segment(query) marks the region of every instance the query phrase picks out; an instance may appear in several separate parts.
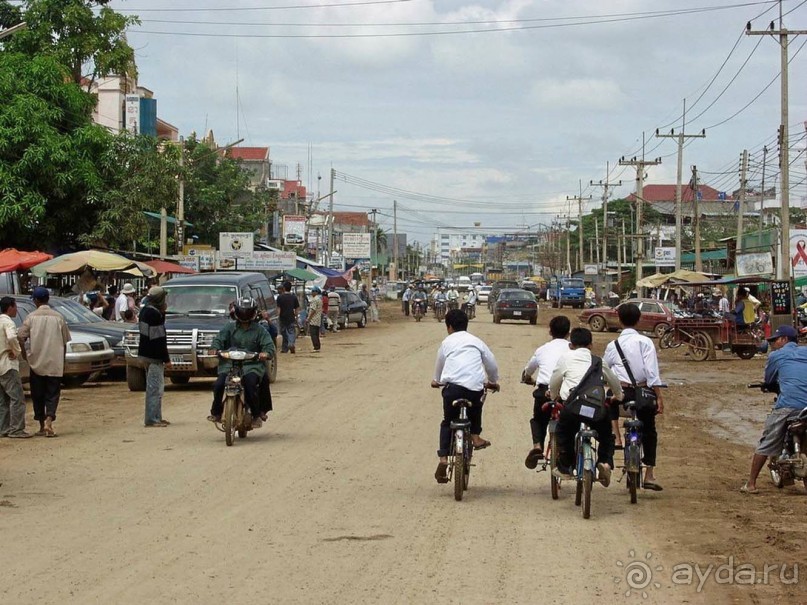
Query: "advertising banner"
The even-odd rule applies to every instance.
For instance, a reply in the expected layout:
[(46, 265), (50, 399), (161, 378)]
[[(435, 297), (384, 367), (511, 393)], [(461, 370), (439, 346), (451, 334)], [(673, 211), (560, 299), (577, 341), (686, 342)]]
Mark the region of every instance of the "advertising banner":
[(283, 240), (285, 245), (294, 246), (303, 245), (305, 241), (306, 221), (306, 217), (298, 215), (283, 215)]
[(761, 275), (772, 274), (774, 271), (772, 255), (769, 251), (761, 253), (752, 253), (738, 254), (736, 258), (736, 273), (737, 277), (743, 277), (755, 275)]
[(364, 259), (369, 259), (371, 254), (371, 233), (342, 233), (342, 254), (345, 258)]
[(246, 253), (252, 253), (254, 246), (254, 233), (250, 232), (219, 232), (219, 256), (223, 258), (243, 258)]
[(675, 267), (676, 263), (676, 247), (657, 247), (655, 250), (655, 267)]
[(807, 276), (807, 230), (803, 229), (791, 229), (790, 234), (790, 256), (792, 269), (791, 273), (794, 278)]
[(125, 95), (125, 129), (135, 134), (140, 134), (140, 97), (136, 95)]

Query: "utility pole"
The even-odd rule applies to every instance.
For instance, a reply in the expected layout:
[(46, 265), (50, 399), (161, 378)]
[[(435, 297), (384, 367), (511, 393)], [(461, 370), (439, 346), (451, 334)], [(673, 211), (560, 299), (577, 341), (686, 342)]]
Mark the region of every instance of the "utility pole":
[(692, 165), (692, 177), (690, 183), (690, 187), (693, 192), (693, 214), (695, 249), (695, 271), (700, 272), (702, 271), (701, 249), (700, 230), (699, 196), (697, 167)]
[[(597, 265), (601, 264), (600, 263), (600, 259), (599, 238), (599, 222), (596, 216), (594, 221), (595, 231), (595, 239), (596, 261)], [(592, 256), (592, 262), (594, 261), (593, 254)]]
[(182, 254), (184, 245), (184, 184), (184, 136), (180, 136), (179, 141), (179, 153), (180, 151), (179, 164), (180, 171), (179, 180), (179, 189), (176, 220), (175, 225), (175, 238), (176, 254)]
[(781, 55), (781, 127), (780, 169), (781, 223), (782, 230), (781, 239), (780, 256), (778, 264), (780, 274), (782, 279), (789, 279), (791, 274), (790, 251), (789, 182), (789, 141), (788, 130), (789, 116), (788, 93), (788, 36), (807, 35), (807, 30), (788, 30), (783, 25), (782, 4), (781, 0), (779, 0), (779, 30), (775, 29), (774, 22), (771, 22), (768, 30), (761, 30), (755, 31), (751, 29), (751, 23), (747, 22), (746, 35), (762, 35), (779, 36)]
[[(579, 210), (578, 217), (578, 240), (579, 252), (578, 259), (579, 263), (578, 266), (579, 270), (583, 270), (584, 255), (583, 236), (583, 200), (590, 201), (592, 196), (585, 198), (582, 195), (582, 179), (579, 182), (579, 196), (567, 196), (567, 202), (577, 201)], [(567, 263), (570, 267), (568, 255), (567, 253)], [(571, 275), (571, 267), (569, 271)], [(567, 235), (567, 242), (568, 240), (568, 233)]]
[(334, 224), (333, 210), (334, 200), (334, 188), (335, 170), (331, 167), (330, 174), (329, 215), (328, 220), (329, 227), (328, 252), (328, 258), (325, 264), (330, 268), (332, 260), (334, 241), (334, 232), (333, 234)]
[[(642, 209), (644, 201), (643, 193), (645, 174), (645, 167), (661, 164), (661, 157), (652, 160), (638, 159), (634, 157), (630, 160), (626, 160), (624, 157), (619, 160), (619, 165), (635, 167), (637, 172), (636, 183), (637, 183), (636, 198), (636, 235), (641, 236), (642, 230)], [(644, 239), (638, 236), (638, 242), (635, 261), (636, 263), (636, 281), (642, 280), (642, 266), (644, 254)]]
[(764, 211), (765, 189), (765, 177), (767, 157), (768, 150), (767, 146), (764, 146), (763, 151), (762, 176), (761, 179), (761, 191), (759, 195), (759, 229), (760, 237), (759, 242), (761, 245), (761, 236), (764, 226)]
[(621, 180), (615, 183), (609, 181), (610, 169), (610, 162), (606, 163), (606, 176), (605, 183), (601, 180), (596, 183), (593, 180), (589, 182), (591, 186), (598, 186), (603, 188), (602, 202), (603, 212), (603, 226), (602, 249), (602, 263), (607, 266), (608, 258), (607, 250), (608, 228), (608, 220), (607, 215), (608, 201), (610, 197), (610, 188), (623, 185)]
[(397, 227), (397, 201), (393, 199), (393, 259), (395, 271), (394, 280), (398, 281), (398, 259), (399, 249)]
[(676, 138), (678, 146), (677, 159), (677, 170), (676, 193), (675, 207), (676, 217), (676, 262), (675, 266), (676, 270), (680, 270), (681, 266), (682, 244), (681, 240), (683, 228), (682, 207), (683, 149), (685, 139), (692, 138), (705, 138), (705, 130), (698, 134), (684, 134), (686, 123), (686, 99), (684, 99), (683, 108), (682, 128), (680, 132), (676, 134), (673, 129), (669, 134), (661, 134), (656, 129), (656, 138)]
[(376, 219), (377, 209), (372, 209), (371, 212), (373, 216), (372, 222), (370, 228), (371, 239), (370, 262), (367, 285), (368, 285), (368, 291), (372, 285), (374, 261), (373, 261), (374, 257), (377, 263), (377, 232)]
[(744, 149), (741, 157), (740, 178), (740, 187), (738, 207), (737, 234), (737, 239), (735, 249), (735, 268), (736, 266), (736, 255), (742, 252), (743, 248), (742, 238), (743, 236), (743, 220), (745, 209), (747, 182), (748, 156), (748, 151)]

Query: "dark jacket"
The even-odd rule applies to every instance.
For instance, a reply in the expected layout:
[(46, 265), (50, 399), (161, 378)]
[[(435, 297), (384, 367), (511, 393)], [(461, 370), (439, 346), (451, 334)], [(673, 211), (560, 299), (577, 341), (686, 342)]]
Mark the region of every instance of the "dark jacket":
[(161, 360), (165, 362), (170, 361), (167, 344), (165, 325), (165, 315), (158, 309), (150, 305), (146, 305), (141, 311), (139, 317), (139, 332), (140, 336), (138, 348), (138, 356), (151, 359)]

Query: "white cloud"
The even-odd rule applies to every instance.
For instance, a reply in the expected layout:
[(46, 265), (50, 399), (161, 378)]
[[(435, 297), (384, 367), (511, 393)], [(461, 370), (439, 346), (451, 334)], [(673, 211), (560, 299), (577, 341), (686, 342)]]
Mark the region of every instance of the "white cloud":
[(597, 110), (616, 108), (625, 101), (625, 96), (616, 81), (603, 79), (588, 78), (563, 80), (543, 79), (531, 85), (531, 98), (539, 108), (552, 109), (564, 108), (599, 109)]

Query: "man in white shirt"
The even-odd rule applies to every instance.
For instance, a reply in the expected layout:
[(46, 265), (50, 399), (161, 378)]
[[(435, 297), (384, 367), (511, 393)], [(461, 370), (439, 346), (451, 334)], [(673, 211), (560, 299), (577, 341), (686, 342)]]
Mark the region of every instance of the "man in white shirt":
[(409, 316), (409, 302), (413, 292), (412, 286), (408, 284), (402, 295), (402, 309), (405, 315), (405, 316)]
[(19, 362), (22, 352), (15, 324), (13, 318), (17, 316), (17, 308), (15, 299), (8, 297), (3, 297), (0, 301), (0, 436), (12, 438), (27, 438), (33, 436), (25, 431), (25, 401), (23, 388), (19, 371)]
[(440, 426), (440, 444), (438, 452), (439, 463), (434, 475), (438, 483), (447, 483), (448, 456), (450, 451), (451, 432), (450, 423), (459, 417), (460, 408), (452, 406), (456, 399), (467, 399), (473, 404), (467, 411), (471, 426), (471, 438), (475, 449), (483, 449), (490, 446), (490, 442), (481, 438), (482, 424), (482, 396), (486, 386), (493, 390), (498, 390), (498, 368), (494, 355), (483, 341), (467, 332), (468, 319), (465, 313), (457, 309), (447, 312), (445, 319), (448, 336), (444, 339), (438, 351), (433, 379), (430, 385), (434, 388), (443, 387), (442, 392), (444, 417)]
[(731, 311), (729, 302), (725, 295), (721, 292), (719, 295), (718, 304), (718, 310), (721, 314), (725, 315), (730, 313)]
[[(596, 432), (598, 441), (597, 466), (599, 480), (605, 487), (609, 486), (613, 462), (614, 441), (607, 412), (602, 420), (596, 421), (581, 416), (571, 411), (569, 407), (564, 407), (560, 415), (556, 431), (559, 452), (557, 468), (552, 472), (561, 478), (570, 478), (571, 470), (574, 464), (574, 441), (581, 422), (586, 422), (590, 428)], [(594, 362), (600, 360), (591, 354), (592, 333), (587, 328), (576, 328), (570, 332), (570, 351), (559, 360), (550, 379), (550, 393), (567, 403), (572, 390), (579, 385)], [(619, 381), (603, 360), (600, 380), (606, 381), (614, 393), (613, 399), (622, 400), (622, 389)]]
[(569, 352), (569, 343), (567, 339), (570, 331), (570, 320), (563, 316), (557, 316), (550, 319), (549, 326), (551, 341), (537, 348), (522, 373), (522, 382), (529, 384), (535, 384), (537, 388), (533, 392), (534, 401), (533, 416), (530, 421), (533, 443), (533, 449), (528, 453), (525, 464), (528, 469), (536, 469), (539, 460), (544, 458), (544, 444), (551, 413), (550, 409), (542, 410), (544, 404), (550, 402), (549, 391), (549, 382), (553, 372), (560, 358)]
[(134, 296), (136, 291), (131, 283), (126, 283), (123, 287), (115, 302), (115, 319), (119, 322), (124, 322), (124, 315), (127, 310), (134, 309)]
[[(652, 388), (657, 398), (657, 412), (653, 410), (637, 411), (637, 419), (643, 423), (642, 429), (643, 463), (646, 467), (643, 488), (661, 492), (661, 486), (656, 483), (654, 474), (658, 437), (655, 422), (655, 415), (663, 413), (663, 404), (657, 354), (653, 343), (649, 338), (638, 333), (635, 328), (641, 316), (641, 312), (638, 306), (632, 303), (619, 306), (618, 313), (623, 330), (617, 340), (624, 354), (637, 385)], [(603, 359), (614, 371), (625, 391), (625, 401), (634, 401), (635, 391), (616, 347), (615, 342), (608, 343)]]

